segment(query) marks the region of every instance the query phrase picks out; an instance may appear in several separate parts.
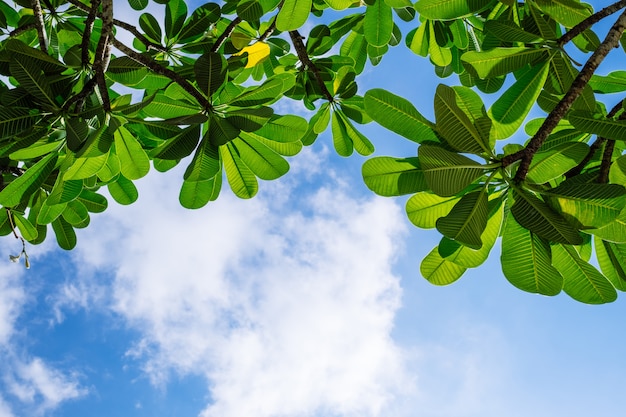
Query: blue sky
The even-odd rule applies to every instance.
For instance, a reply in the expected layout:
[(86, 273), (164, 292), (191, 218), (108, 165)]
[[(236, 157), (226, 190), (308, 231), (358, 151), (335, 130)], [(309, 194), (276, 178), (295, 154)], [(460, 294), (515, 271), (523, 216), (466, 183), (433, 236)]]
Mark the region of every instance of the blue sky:
[[(413, 228), (404, 214), (404, 200), (375, 197), (364, 187), (360, 174), (362, 157), (337, 158), (328, 134), (323, 134), (313, 146), (291, 160), (291, 172), (278, 181), (261, 184), (259, 195), (251, 201), (238, 200), (226, 188), (219, 200), (198, 211), (187, 211), (177, 204), (182, 170), (161, 174), (155, 172), (139, 182), (139, 202), (126, 208), (111, 202), (107, 212), (93, 216), (90, 228), (78, 231), (79, 247), (70, 253), (59, 250), (53, 240), (28, 249), (33, 265), (30, 271), (9, 262), (8, 255), (20, 252), (21, 244), (9, 236), (0, 240), (0, 254), (7, 259), (0, 273), (0, 417), (53, 416), (353, 417), (518, 416), (608, 416), (620, 412), (626, 375), (623, 299), (606, 306), (586, 306), (563, 295), (550, 298), (523, 293), (510, 285), (500, 271), (498, 247), (484, 266), (467, 272), (457, 283), (447, 287), (433, 287), (419, 275), (420, 260), (440, 241), (437, 233)], [(368, 70), (359, 81), (361, 92), (380, 86), (411, 100), (429, 118), (437, 80), (429, 63), (399, 46), (376, 68)], [(382, 155), (414, 156), (414, 145), (372, 124), (363, 129)]]

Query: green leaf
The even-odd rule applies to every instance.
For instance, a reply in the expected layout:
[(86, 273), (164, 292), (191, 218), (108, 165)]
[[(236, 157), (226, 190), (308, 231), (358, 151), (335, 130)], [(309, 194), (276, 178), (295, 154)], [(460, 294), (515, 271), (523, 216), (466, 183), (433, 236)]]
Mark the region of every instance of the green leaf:
[(210, 201), (216, 200), (220, 192), (222, 183), (222, 174), (220, 172), (212, 178), (207, 180), (197, 181), (184, 181), (179, 196), (179, 200), (182, 206), (189, 209), (197, 209), (203, 207)]
[(108, 202), (105, 197), (92, 191), (83, 189), (83, 190), (77, 199), (85, 206), (89, 212), (96, 213), (100, 213), (105, 211), (108, 206)]
[(227, 64), (223, 55), (215, 52), (207, 52), (199, 57), (194, 64), (194, 71), (198, 85), (203, 93), (210, 97), (223, 85), (226, 80), (227, 72)]
[(307, 21), (313, 2), (312, 0), (284, 0), (281, 8), (276, 18), (276, 25), (277, 29), (283, 32), (292, 31), (298, 29)]
[(258, 183), (254, 174), (243, 162), (237, 153), (236, 149), (230, 144), (220, 148), (220, 156), (223, 161), (224, 169), (229, 185), (236, 196), (246, 199), (251, 198), (258, 192)]
[(514, 202), (511, 211), (516, 221), (522, 226), (541, 237), (551, 242), (577, 245), (582, 243), (583, 241), (576, 228), (569, 223), (565, 218), (555, 211), (544, 202), (529, 192), (519, 190), (514, 193)]
[(601, 240), (600, 238), (596, 237), (594, 239), (594, 243), (596, 250), (596, 257), (602, 273), (611, 283), (617, 290), (626, 291), (626, 250), (625, 246)]
[(233, 146), (237, 151), (239, 156), (245, 165), (259, 178), (265, 180), (273, 180), (278, 178), (287, 173), (289, 169), (289, 165), (285, 159), (265, 145), (250, 137), (248, 138), (238, 138), (231, 142)]
[(420, 267), (420, 271), (424, 277), (432, 284), (437, 285), (448, 285), (459, 279), (468, 268), (458, 265), (443, 258), (440, 255), (437, 246), (422, 260)]
[(56, 239), (60, 247), (65, 250), (69, 250), (73, 249), (76, 245), (77, 241), (75, 232), (72, 226), (65, 220), (61, 217), (57, 217), (52, 223), (52, 227), (56, 237)]
[(43, 104), (54, 107), (57, 106), (54, 95), (46, 77), (38, 65), (38, 61), (26, 55), (13, 55), (10, 64), (11, 75), (19, 82), (20, 86), (24, 88), (39, 101)]
[(153, 100), (144, 109), (145, 113), (149, 116), (165, 119), (173, 118), (177, 117), (194, 115), (199, 113), (204, 109), (198, 104), (191, 104), (181, 100), (172, 99), (162, 94), (157, 94)]
[(535, 3), (541, 10), (558, 22), (569, 28), (573, 27), (592, 14), (592, 10), (590, 6), (575, 0), (537, 0)]
[(441, 84), (437, 87), (435, 98), (435, 104), (436, 130), (443, 136), (447, 143), (458, 151), (479, 154), (485, 153), (490, 154), (491, 150), (489, 146), (489, 138), (484, 138), (474, 125), (466, 113), (457, 105), (457, 97), (454, 89), (445, 85)]
[(263, 106), (259, 108), (247, 108), (230, 111), (226, 114), (226, 119), (228, 119), (231, 124), (243, 131), (251, 132), (259, 130), (262, 127), (270, 120), (273, 115), (273, 109), (270, 107)]
[(210, 119), (208, 131), (211, 143), (215, 146), (220, 146), (226, 144), (240, 135), (240, 130), (231, 124), (228, 120), (215, 115)]
[(32, 114), (28, 108), (0, 106), (0, 139), (17, 136), (20, 133), (31, 127), (36, 122), (38, 115)]
[(184, 44), (192, 41), (198, 38), (208, 31), (212, 23), (217, 22), (220, 17), (220, 6), (214, 3), (207, 3), (194, 10), (189, 18), (184, 25), (178, 37), (178, 43)]
[(149, 172), (150, 164), (148, 156), (138, 141), (124, 126), (120, 126), (114, 133), (115, 149), (117, 155), (120, 161), (121, 171), (124, 176), (132, 181), (143, 177)]
[(148, 69), (142, 64), (126, 56), (122, 56), (111, 60), (105, 75), (108, 78), (114, 81), (127, 86), (135, 86), (144, 80), (148, 74)]
[(626, 204), (626, 189), (623, 185), (611, 184), (583, 183), (574, 183), (567, 181), (555, 188), (542, 191), (542, 195), (549, 197), (549, 202), (567, 219), (579, 229), (598, 228), (607, 225), (617, 218)]
[(280, 116), (274, 115), (263, 127), (255, 131), (254, 134), (276, 142), (286, 143), (297, 142), (304, 136), (308, 129), (308, 123), (301, 117), (293, 115), (288, 115)]
[(293, 86), (295, 82), (295, 77), (291, 74), (286, 73), (270, 78), (261, 85), (248, 90), (236, 97), (231, 101), (227, 103), (232, 106), (247, 107), (271, 103), (280, 98), (282, 94)]
[(436, 223), (436, 227), (438, 231), (448, 238), (457, 241), (461, 244), (476, 250), (481, 248), (483, 244), (481, 237), (487, 224), (488, 216), (488, 201), (485, 187), (483, 190), (471, 192), (465, 195), (457, 202), (448, 215), (439, 219)]
[(616, 219), (602, 227), (595, 229), (589, 229), (583, 231), (590, 234), (591, 234), (606, 241), (614, 243), (626, 243), (626, 210), (622, 210), (622, 211)]
[(437, 194), (444, 197), (451, 196), (461, 191), (483, 175), (486, 169), (477, 162), (457, 153), (451, 152), (439, 147), (430, 145), (421, 145), (418, 150), (418, 157), (428, 184), (430, 188)]
[(447, 215), (454, 206), (456, 205), (460, 198), (455, 196), (449, 197), (444, 197), (428, 192), (418, 192), (407, 201), (406, 208), (407, 217), (415, 226), (426, 229), (435, 228), (438, 219)]
[(351, 139), (346, 130), (345, 125), (342, 120), (338, 115), (337, 111), (333, 112), (332, 111), (331, 126), (333, 140), (333, 144), (336, 151), (340, 156), (347, 157), (352, 155), (354, 147), (353, 143)]
[(185, 181), (194, 182), (206, 181), (216, 176), (219, 172), (221, 167), (218, 147), (211, 144), (208, 132), (203, 137), (197, 149), (191, 162), (186, 169), (184, 176)]
[(375, 0), (372, 4), (367, 6), (365, 13), (365, 16), (363, 28), (365, 38), (369, 45), (380, 47), (382, 47), (388, 44), (391, 38), (393, 26), (393, 21), (392, 10), (390, 6), (386, 4), (384, 0)]
[(31, 242), (37, 239), (38, 233), (37, 228), (26, 218), (20, 214), (12, 211), (12, 218), (22, 237), (27, 241)]
[(360, 154), (366, 156), (372, 154), (374, 151), (374, 147), (372, 143), (362, 134), (357, 130), (351, 122), (340, 109), (336, 109), (332, 115), (337, 117), (342, 125), (343, 130), (353, 145), (355, 150)]
[(410, 102), (383, 89), (372, 89), (367, 92), (364, 97), (365, 110), (370, 117), (382, 126), (406, 138), (418, 143), (425, 141), (439, 141), (433, 129), (432, 123), (423, 117)]
[(415, 4), (415, 8), (423, 18), (437, 20), (452, 20), (473, 15), (489, 8), (494, 2), (493, 0), (489, 1), (479, 0), (449, 0), (445, 1), (435, 0), (420, 0)]
[(14, 39), (9, 39), (5, 41), (5, 49), (10, 55), (12, 59), (16, 59), (30, 61), (36, 61), (36, 66), (46, 74), (58, 74), (68, 69), (64, 64), (42, 51), (30, 47), (20, 40)]
[(81, 192), (83, 188), (83, 180), (65, 180), (64, 176), (63, 174), (59, 174), (51, 191), (46, 202), (50, 205), (65, 203), (75, 199)]
[(139, 11), (144, 9), (148, 6), (149, 0), (128, 0), (129, 5), (135, 10)]
[(543, 184), (555, 179), (559, 178), (571, 169), (577, 166), (588, 154), (589, 148), (587, 144), (579, 142), (568, 142), (556, 146), (546, 151), (538, 152), (534, 157), (529, 168), (527, 176), (528, 181), (538, 184)]
[(626, 141), (626, 121), (622, 120), (617, 121), (605, 119), (597, 119), (590, 116), (585, 113), (573, 113), (568, 116), (569, 122), (577, 129), (583, 132), (594, 134), (608, 139)]
[(74, 200), (67, 203), (66, 209), (62, 212), (62, 218), (75, 228), (84, 228), (88, 226), (90, 222), (90, 218), (89, 213), (87, 209), (84, 204), (77, 200)]
[(481, 236), (482, 245), (480, 249), (475, 250), (458, 242), (445, 237), (441, 241), (438, 247), (439, 253), (443, 258), (458, 265), (468, 268), (478, 267), (487, 260), (490, 252), (500, 234), (502, 224), (504, 209), (501, 198), (497, 197), (489, 202), (489, 206), (490, 216), (484, 231)]
[(23, 199), (28, 197), (40, 187), (44, 183), (55, 167), (58, 156), (57, 154), (51, 153), (43, 158), (35, 164), (29, 168), (21, 175), (8, 184), (0, 193), (0, 205), (7, 207), (13, 207), (18, 205)]
[(185, 22), (187, 15), (187, 6), (185, 0), (168, 0), (166, 5), (165, 16), (165, 31), (167, 39), (174, 39), (180, 32)]
[(551, 296), (560, 294), (563, 284), (563, 277), (552, 265), (551, 247), (547, 241), (518, 224), (510, 214), (506, 221), (502, 236), (502, 251), (501, 260), (503, 273), (509, 282), (516, 287), (524, 291)]
[(489, 20), (485, 22), (484, 29), (490, 34), (505, 42), (518, 42), (527, 44), (530, 43), (544, 43), (545, 41), (542, 37), (527, 31), (519, 27), (515, 22), (507, 20)]
[(242, 0), (238, 3), (236, 8), (238, 16), (244, 20), (250, 22), (254, 22), (260, 19), (264, 13), (263, 8), (260, 3), (256, 0)]
[(158, 22), (154, 16), (148, 13), (143, 13), (139, 19), (139, 23), (140, 27), (148, 38), (155, 43), (160, 44), (162, 39), (162, 33), (161, 28)]
[(593, 266), (581, 259), (574, 247), (567, 245), (553, 245), (552, 250), (554, 267), (560, 272), (564, 279), (563, 286), (563, 290), (571, 297), (580, 302), (592, 304), (600, 304), (614, 301), (617, 297), (617, 293), (615, 289), (608, 280)]
[(590, 80), (589, 85), (593, 88), (594, 92), (605, 94), (616, 93), (626, 91), (626, 71), (618, 70), (619, 71), (614, 71), (605, 76), (598, 75), (594, 74)]
[(367, 187), (378, 195), (385, 196), (397, 196), (414, 193), (427, 190), (428, 188), (426, 181), (417, 157), (405, 158), (381, 157), (376, 157), (366, 161), (362, 168), (362, 173), (364, 181)]
[(182, 130), (183, 131), (177, 135), (167, 140), (161, 145), (150, 152), (150, 156), (160, 159), (169, 160), (174, 160), (181, 159), (191, 154), (198, 144), (200, 136), (200, 125), (192, 125)]
[(137, 200), (138, 196), (138, 192), (136, 187), (133, 182), (126, 178), (121, 174), (117, 179), (117, 180), (108, 184), (107, 185), (108, 190), (114, 200), (118, 203), (122, 205), (128, 205), (133, 203)]
[(493, 126), (492, 133), (496, 139), (502, 139), (507, 138), (516, 133), (532, 108), (535, 104), (548, 76), (550, 66), (548, 61), (533, 67), (522, 76), (496, 100), (489, 111), (489, 115), (493, 122)]
[(66, 207), (67, 203), (51, 205), (44, 201), (39, 212), (37, 216), (36, 223), (42, 225), (48, 224), (50, 223), (60, 216)]
[(526, 47), (497, 47), (490, 50), (482, 52), (472, 51), (467, 52), (462, 55), (461, 60), (474, 68), (480, 78), (489, 78), (508, 74), (529, 65), (534, 65), (546, 60), (549, 56), (548, 50)]

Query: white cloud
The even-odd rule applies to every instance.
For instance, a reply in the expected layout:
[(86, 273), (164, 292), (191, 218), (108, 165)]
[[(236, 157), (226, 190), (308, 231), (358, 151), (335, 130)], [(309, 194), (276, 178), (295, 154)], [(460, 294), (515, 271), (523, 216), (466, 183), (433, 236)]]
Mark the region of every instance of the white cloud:
[(153, 383), (165, 383), (170, 373), (205, 375), (212, 400), (203, 412), (203, 416), (302, 416), (311, 414), (377, 416), (413, 384), (405, 369), (405, 354), (391, 339), (394, 316), (400, 305), (400, 285), (391, 270), (405, 228), (400, 208), (387, 199), (359, 200), (349, 195), (345, 189), (332, 184), (307, 193), (295, 192), (290, 186), (266, 184), (261, 196), (251, 201), (236, 200), (226, 191), (217, 202), (195, 212), (180, 208), (176, 199), (178, 182), (157, 174), (144, 181), (139, 201), (131, 207), (113, 207), (83, 232), (76, 255), (82, 266), (115, 271), (113, 308), (144, 336), (128, 353), (141, 359)]
[(14, 415), (12, 412), (10, 407), (2, 397), (0, 395), (0, 417), (14, 417)]
[(26, 362), (18, 362), (14, 364), (12, 374), (5, 375), (5, 381), (8, 391), (20, 400), (22, 403), (35, 405), (40, 412), (56, 408), (62, 402), (80, 397), (88, 393), (85, 389), (80, 387), (76, 375), (68, 375), (47, 365), (41, 358), (34, 358)]

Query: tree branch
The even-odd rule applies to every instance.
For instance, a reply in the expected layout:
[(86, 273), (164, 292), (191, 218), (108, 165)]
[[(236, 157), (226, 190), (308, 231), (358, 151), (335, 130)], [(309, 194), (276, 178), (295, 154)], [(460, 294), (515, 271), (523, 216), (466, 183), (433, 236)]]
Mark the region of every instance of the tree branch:
[(297, 30), (288, 32), (293, 44), (299, 59), (306, 70), (310, 70), (313, 74), (321, 90), (323, 95), (330, 103), (334, 102), (334, 99), (332, 95), (328, 90), (323, 80), (319, 70), (309, 57), (304, 44), (302, 40), (303, 38)]
[(621, 0), (604, 8), (585, 19), (571, 29), (558, 39), (557, 43), (560, 48), (577, 36), (594, 25), (594, 24), (625, 7), (626, 7), (626, 0)]
[(274, 19), (270, 25), (263, 34), (259, 37), (257, 41), (259, 42), (263, 42), (272, 35), (276, 28), (276, 19)]
[(113, 37), (113, 0), (102, 0), (102, 27), (100, 39), (96, 50), (96, 54), (93, 66), (95, 73), (95, 79), (102, 98), (104, 110), (108, 113), (111, 109), (108, 88), (106, 84), (105, 73), (108, 67), (111, 53), (111, 41)]
[[(113, 24), (119, 27), (128, 31), (147, 47), (148, 50), (153, 49), (162, 52), (166, 52), (166, 49), (162, 45), (156, 44), (147, 39), (143, 34), (139, 32), (135, 26), (120, 20), (113, 18)], [(82, 3), (77, 0), (66, 0), (70, 3), (76, 7), (86, 12), (90, 12), (91, 9)], [(97, 13), (96, 16), (98, 17), (102, 17), (102, 13)]]
[(114, 38), (113, 38), (112, 42), (115, 47), (132, 59), (144, 65), (157, 74), (166, 76), (178, 84), (187, 92), (191, 95), (207, 110), (212, 109), (212, 105), (205, 96), (201, 93), (190, 83), (184, 78), (177, 73), (160, 65), (150, 58), (133, 50)]
[(217, 52), (224, 43), (228, 37), (230, 37), (232, 33), (236, 27), (242, 20), (238, 15), (227, 27), (223, 33), (219, 36), (211, 49), (211, 52)]
[(31, 0), (31, 6), (33, 11), (33, 15), (35, 19), (35, 24), (37, 31), (40, 48), (43, 52), (48, 52), (48, 42), (46, 33), (45, 28), (45, 23), (43, 17), (43, 11), (39, 2), (39, 0)]
[(520, 182), (524, 180), (533, 157), (549, 135), (571, 107), (573, 103), (580, 95), (599, 65), (610, 51), (612, 49), (618, 46), (620, 38), (626, 27), (626, 12), (623, 12), (609, 31), (605, 39), (594, 52), (574, 80), (569, 90), (546, 118), (541, 127), (529, 142), (525, 148), (513, 154), (505, 156), (502, 160), (503, 166), (507, 166), (519, 160), (520, 164), (517, 170), (514, 180), (516, 182)]
[[(595, 152), (601, 148), (603, 144), (607, 141), (607, 138), (601, 137), (597, 137), (593, 144), (591, 145), (587, 154), (583, 160), (575, 167), (573, 168), (565, 174), (565, 178), (570, 178), (580, 174), (584, 168), (591, 160), (595, 154)], [(622, 101), (612, 108), (610, 112), (607, 114), (607, 118), (611, 118), (615, 116), (622, 108)]]
[(606, 143), (603, 154), (602, 161), (600, 168), (599, 174), (598, 175), (597, 182), (603, 184), (608, 183), (609, 179), (609, 173), (612, 160), (613, 151), (615, 146), (615, 140), (608, 140)]
[(30, 23), (25, 25), (24, 25), (17, 28), (10, 32), (9, 31), (9, 36), (11, 37), (18, 36), (23, 33), (29, 30), (37, 28), (35, 23)]
[(88, 67), (90, 62), (89, 61), (89, 48), (91, 36), (93, 29), (94, 24), (98, 10), (101, 0), (92, 0), (92, 5), (86, 20), (85, 21), (85, 30), (83, 34), (81, 45), (81, 60), (84, 67)]

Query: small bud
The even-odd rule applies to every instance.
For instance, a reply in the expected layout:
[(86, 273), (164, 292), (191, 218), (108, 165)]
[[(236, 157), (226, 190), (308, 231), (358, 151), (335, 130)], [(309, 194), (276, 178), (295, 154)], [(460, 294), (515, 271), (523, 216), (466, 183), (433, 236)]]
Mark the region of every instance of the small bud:
[(10, 260), (12, 263), (16, 263), (20, 261), (21, 255), (18, 256), (14, 255), (9, 255), (10, 259)]
[(25, 265), (26, 269), (30, 269), (30, 262), (28, 257), (25, 253)]

